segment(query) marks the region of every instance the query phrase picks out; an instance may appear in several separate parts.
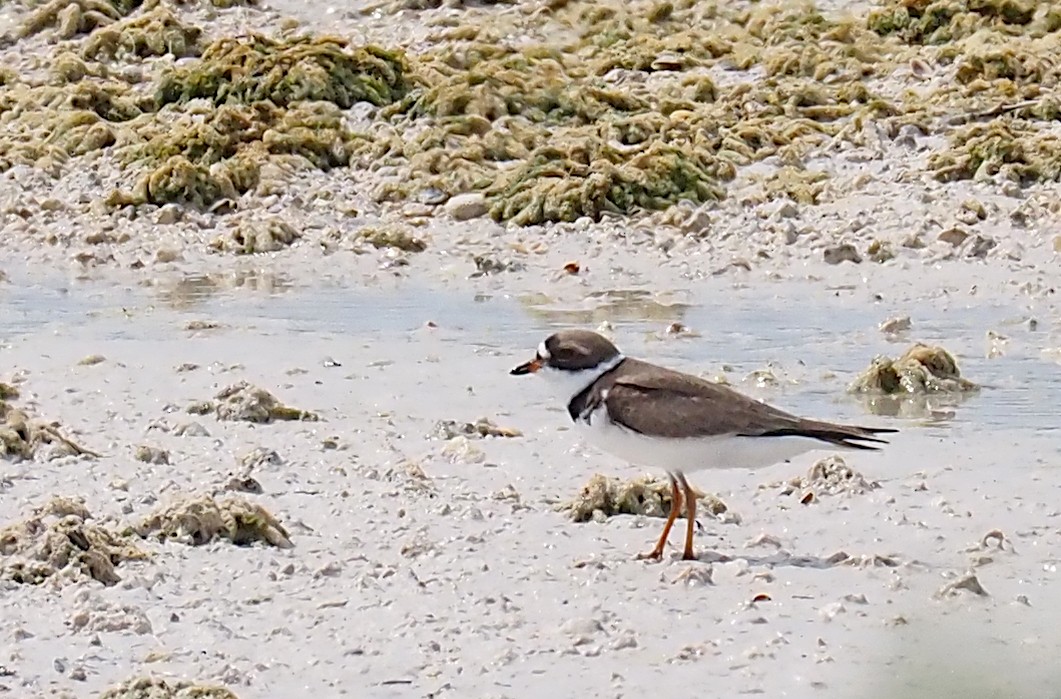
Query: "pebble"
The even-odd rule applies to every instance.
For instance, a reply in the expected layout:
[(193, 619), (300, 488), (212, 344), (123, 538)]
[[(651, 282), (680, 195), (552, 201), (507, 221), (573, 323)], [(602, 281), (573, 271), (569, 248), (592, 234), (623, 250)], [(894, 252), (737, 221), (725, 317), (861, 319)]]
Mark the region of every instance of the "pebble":
[(780, 218), (792, 218), (799, 215), (799, 209), (796, 203), (789, 199), (785, 198), (779, 202), (774, 212), (774, 215)]
[(944, 242), (956, 247), (964, 243), (970, 234), (961, 228), (959, 227), (954, 227), (940, 233), (938, 237), (939, 241)]
[(178, 222), (181, 218), (181, 209), (175, 204), (164, 204), (158, 211), (155, 219), (157, 224), (162, 225), (168, 225)]
[(888, 319), (880, 323), (878, 328), (882, 333), (889, 334), (894, 334), (908, 331), (912, 326), (912, 322), (910, 316), (896, 316)]
[(465, 193), (453, 197), (448, 200), (444, 206), (444, 208), (448, 215), (455, 220), (460, 221), (468, 220), (480, 217), (486, 214), (488, 209), (484, 195), (480, 193)]
[(970, 257), (983, 259), (993, 249), (997, 246), (997, 242), (992, 237), (981, 235), (976, 235), (966, 254)]
[(853, 245), (845, 243), (825, 249), (823, 255), (824, 263), (832, 265), (836, 265), (846, 261), (852, 262), (857, 264), (862, 262), (861, 256)]

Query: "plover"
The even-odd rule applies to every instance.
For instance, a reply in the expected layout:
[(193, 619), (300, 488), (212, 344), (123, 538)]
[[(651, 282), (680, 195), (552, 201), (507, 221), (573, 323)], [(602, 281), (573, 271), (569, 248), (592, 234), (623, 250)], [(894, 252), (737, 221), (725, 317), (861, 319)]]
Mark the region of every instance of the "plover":
[(684, 500), (687, 520), (683, 559), (695, 559), (693, 544), (696, 499), (684, 473), (713, 468), (757, 468), (785, 461), (806, 452), (820, 449), (879, 450), (874, 444), (888, 444), (874, 435), (898, 431), (894, 429), (843, 425), (799, 417), (711, 381), (624, 356), (612, 342), (598, 333), (582, 330), (564, 330), (548, 336), (538, 347), (535, 357), (511, 370), (510, 375), (541, 374), (556, 388), (573, 422), (592, 445), (641, 467), (657, 467), (666, 470), (672, 490), (672, 504), (666, 524), (654, 550), (637, 557), (660, 560), (668, 537)]

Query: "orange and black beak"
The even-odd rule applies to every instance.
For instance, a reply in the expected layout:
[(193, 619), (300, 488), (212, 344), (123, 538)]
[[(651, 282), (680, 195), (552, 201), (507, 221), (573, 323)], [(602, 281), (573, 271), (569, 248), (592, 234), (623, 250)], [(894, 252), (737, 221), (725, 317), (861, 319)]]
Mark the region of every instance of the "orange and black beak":
[(510, 375), (523, 375), (537, 372), (542, 367), (542, 360), (536, 356), (533, 360), (524, 363), (516, 367), (510, 371)]

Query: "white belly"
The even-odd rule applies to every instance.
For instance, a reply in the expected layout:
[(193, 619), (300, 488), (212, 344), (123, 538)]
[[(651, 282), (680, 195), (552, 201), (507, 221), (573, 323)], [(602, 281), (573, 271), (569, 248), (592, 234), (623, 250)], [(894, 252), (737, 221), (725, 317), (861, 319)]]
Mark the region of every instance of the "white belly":
[(588, 425), (582, 420), (575, 421), (577, 431), (591, 444), (636, 466), (686, 472), (710, 469), (733, 468), (759, 468), (785, 461), (804, 453), (816, 450), (846, 451), (814, 439), (802, 437), (780, 437), (758, 438), (732, 435), (700, 438), (668, 439), (648, 437), (613, 423), (602, 406), (594, 412)]

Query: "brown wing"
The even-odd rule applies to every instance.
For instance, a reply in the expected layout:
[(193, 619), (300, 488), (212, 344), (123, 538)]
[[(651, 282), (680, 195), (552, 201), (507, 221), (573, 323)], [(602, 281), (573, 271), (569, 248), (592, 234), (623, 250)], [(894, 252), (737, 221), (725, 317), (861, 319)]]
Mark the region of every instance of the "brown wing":
[(858, 448), (873, 448), (847, 440), (884, 441), (872, 437), (875, 433), (896, 431), (890, 429), (855, 427), (803, 419), (762, 402), (753, 399), (724, 386), (689, 375), (656, 367), (650, 367), (634, 360), (634, 366), (621, 373), (607, 389), (606, 405), (610, 419), (638, 432), (680, 438), (733, 434), (750, 437), (799, 436), (814, 438), (837, 445)]

